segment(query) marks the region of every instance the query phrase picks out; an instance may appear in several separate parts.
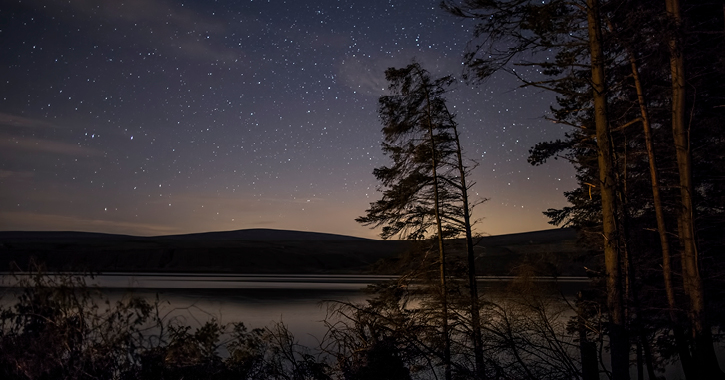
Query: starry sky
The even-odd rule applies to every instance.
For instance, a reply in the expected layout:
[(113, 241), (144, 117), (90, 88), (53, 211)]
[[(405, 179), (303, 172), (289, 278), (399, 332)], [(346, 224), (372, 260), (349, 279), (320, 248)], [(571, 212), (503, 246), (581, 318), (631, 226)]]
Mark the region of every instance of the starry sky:
[[(0, 8), (0, 230), (69, 230), (144, 235), (159, 235), (254, 228), (269, 228), (324, 232), (374, 238), (378, 233), (353, 221), (381, 196), (371, 170), (390, 161), (380, 152), (381, 126), (377, 113), (378, 98), (386, 93), (385, 68), (406, 66), (414, 58), (434, 75), (462, 75), (462, 56), (471, 34), (472, 23), (450, 16), (438, 8), (439, 0), (218, 0), (2, 0)], [(567, 129), (543, 119), (554, 97), (542, 90), (522, 88), (512, 76), (499, 74), (477, 87), (459, 81), (448, 91), (448, 104), (456, 113), (466, 155), (479, 163), (471, 179), (477, 182), (472, 194), (490, 199), (475, 210), (478, 233), (493, 235), (553, 228), (540, 212), (567, 204), (562, 193), (574, 187), (573, 169), (561, 159), (536, 168), (526, 162), (529, 148), (538, 142), (559, 138)], [(521, 75), (534, 76), (538, 73), (519, 69)]]

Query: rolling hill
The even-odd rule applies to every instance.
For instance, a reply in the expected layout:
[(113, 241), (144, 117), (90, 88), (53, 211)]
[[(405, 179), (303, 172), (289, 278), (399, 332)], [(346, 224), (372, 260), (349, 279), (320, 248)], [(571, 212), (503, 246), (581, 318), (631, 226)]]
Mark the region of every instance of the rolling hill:
[[(410, 242), (373, 240), (325, 233), (263, 229), (244, 230), (149, 237), (78, 232), (0, 232), (0, 270), (28, 269), (31, 260), (43, 263), (48, 270), (143, 272), (198, 272), (270, 274), (315, 273), (390, 273), (398, 257), (411, 247)], [(580, 254), (575, 242), (577, 233), (569, 229), (550, 230), (480, 238), (477, 242), (477, 272), (481, 274), (509, 274), (521, 263), (532, 263), (549, 272), (582, 276), (583, 266), (572, 259)]]

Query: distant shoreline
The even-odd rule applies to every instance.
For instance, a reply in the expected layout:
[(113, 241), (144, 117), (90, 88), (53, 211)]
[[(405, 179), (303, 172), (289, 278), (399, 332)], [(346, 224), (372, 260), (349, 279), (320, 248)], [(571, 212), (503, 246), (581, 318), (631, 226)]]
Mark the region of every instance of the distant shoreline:
[[(81, 273), (45, 273), (48, 284), (52, 284), (61, 277), (70, 276), (78, 276), (82, 280), (78, 284), (101, 290), (157, 291), (161, 292), (183, 290), (229, 291), (234, 290), (252, 291), (257, 290), (316, 290), (361, 291), (367, 286), (396, 280), (401, 276), (379, 275), (311, 275), (307, 274), (285, 275), (270, 275), (244, 274), (234, 275), (209, 273), (205, 274), (188, 273), (184, 274), (154, 273), (145, 274), (131, 273), (105, 273), (91, 276)], [(541, 276), (526, 279), (536, 283), (555, 285), (560, 289), (580, 289), (591, 282), (588, 277), (562, 277)], [(29, 283), (32, 287), (34, 274), (26, 273), (17, 274), (7, 273), (0, 273), (0, 288), (9, 289), (25, 288)], [(479, 287), (483, 289), (498, 289), (516, 283), (516, 276), (477, 276)]]

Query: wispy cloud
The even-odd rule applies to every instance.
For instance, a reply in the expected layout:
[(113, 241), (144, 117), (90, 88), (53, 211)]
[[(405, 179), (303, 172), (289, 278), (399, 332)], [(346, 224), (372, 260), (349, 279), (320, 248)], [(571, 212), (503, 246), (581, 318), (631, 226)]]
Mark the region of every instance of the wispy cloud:
[(372, 59), (362, 59), (355, 57), (347, 57), (339, 67), (338, 76), (344, 85), (357, 92), (365, 95), (374, 96), (380, 96), (385, 93), (387, 86), (387, 82), (384, 76), (385, 67), (378, 62), (372, 61)]
[(410, 51), (404, 51), (393, 57), (384, 56), (378, 57), (354, 55), (346, 57), (338, 67), (338, 76), (342, 83), (351, 89), (362, 94), (372, 96), (381, 96), (386, 94), (389, 83), (385, 79), (385, 71), (391, 67), (401, 68), (407, 66), (414, 59), (418, 62), (435, 77), (450, 75), (457, 75), (461, 69), (460, 64), (456, 59), (444, 57), (437, 53), (425, 53)]
[[(221, 37), (227, 30), (226, 20), (210, 17), (186, 7), (181, 3), (164, 0), (69, 0), (65, 2), (49, 2), (45, 0), (32, 0), (38, 8), (65, 18), (67, 22), (77, 22), (75, 13), (82, 13), (88, 21), (97, 25), (108, 24), (124, 27), (137, 43), (147, 47), (162, 50), (169, 54), (200, 60), (230, 61), (236, 59), (241, 55), (239, 50), (226, 46)], [(70, 9), (73, 18), (63, 11)]]
[(0, 170), (0, 179), (5, 181), (10, 180), (18, 180), (20, 181), (32, 178), (34, 175), (34, 173), (27, 171)]
[(69, 130), (42, 119), (33, 118), (0, 112), (0, 157), (7, 151), (30, 153), (47, 153), (79, 157), (95, 157), (104, 155), (103, 151), (97, 149), (63, 141), (58, 136)]
[(18, 128), (56, 128), (56, 126), (46, 121), (32, 118), (5, 113), (0, 112), (0, 127), (5, 128), (11, 127)]
[[(166, 225), (95, 219), (90, 219), (72, 216), (26, 212), (0, 212), (0, 230), (23, 230), (46, 231), (73, 231), (96, 232), (151, 236), (174, 234), (184, 232), (176, 228)], [(12, 221), (11, 225), (8, 221)]]
[(102, 156), (104, 153), (100, 150), (75, 144), (55, 141), (44, 139), (33, 138), (16, 136), (0, 135), (0, 147), (3, 149), (11, 149), (35, 152), (40, 152), (73, 156), (77, 157), (82, 156), (86, 157), (95, 156)]

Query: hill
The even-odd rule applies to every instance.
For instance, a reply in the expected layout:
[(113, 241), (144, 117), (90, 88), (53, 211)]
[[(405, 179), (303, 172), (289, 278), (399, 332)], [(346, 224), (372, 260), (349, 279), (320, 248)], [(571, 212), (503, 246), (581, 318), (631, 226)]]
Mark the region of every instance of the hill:
[(585, 266), (594, 267), (589, 258), (584, 256), (583, 251), (577, 244), (577, 234), (575, 230), (568, 228), (538, 231), (486, 237), (477, 240), (476, 251), (479, 257), (477, 261), (477, 273), (484, 275), (516, 275), (522, 270), (532, 270), (534, 274), (548, 276), (552, 275), (585, 276)]
[[(577, 233), (573, 229), (566, 228), (474, 238), (474, 250), (476, 257), (476, 271), (477, 275), (496, 276), (508, 276), (521, 274), (524, 269), (527, 273), (539, 276), (586, 276), (585, 266), (593, 267), (592, 263), (583, 261), (588, 258), (583, 254), (583, 250), (577, 245)], [(375, 264), (374, 271), (383, 274), (395, 274), (413, 269), (418, 266), (417, 261), (408, 259), (409, 254), (403, 252), (403, 255), (388, 257)], [(448, 242), (446, 254), (451, 259), (462, 263), (467, 261), (467, 254), (464, 239)]]
[(101, 233), (66, 231), (0, 231), (0, 242), (11, 241), (29, 241), (34, 240), (56, 241), (109, 240), (142, 239), (175, 240), (248, 240), (252, 241), (283, 240), (305, 241), (310, 240), (370, 240), (361, 238), (334, 234), (314, 232), (268, 229), (245, 229), (231, 231), (209, 232), (173, 235), (166, 235), (154, 237), (144, 237)]
[(14, 267), (27, 268), (31, 259), (44, 263), (49, 270), (97, 271), (168, 272), (270, 273), (360, 273), (380, 259), (394, 255), (404, 249), (405, 242), (386, 242), (325, 233), (263, 229), (244, 230), (149, 237), (78, 232), (28, 232), (22, 231), (0, 232), (0, 270), (10, 270)]
[[(322, 233), (263, 229), (246, 230), (151, 237), (75, 232), (0, 232), (0, 270), (7, 271), (18, 267), (26, 270), (31, 260), (44, 263), (48, 270), (148, 272), (195, 272), (269, 274), (315, 273), (389, 273), (394, 263), (412, 245), (406, 241), (385, 241)], [(569, 266), (571, 256), (579, 253), (575, 245), (576, 233), (568, 229), (551, 230), (480, 238), (476, 246), (480, 274), (511, 274), (512, 269), (524, 262), (539, 262), (564, 268), (563, 274), (581, 275), (580, 265)]]

